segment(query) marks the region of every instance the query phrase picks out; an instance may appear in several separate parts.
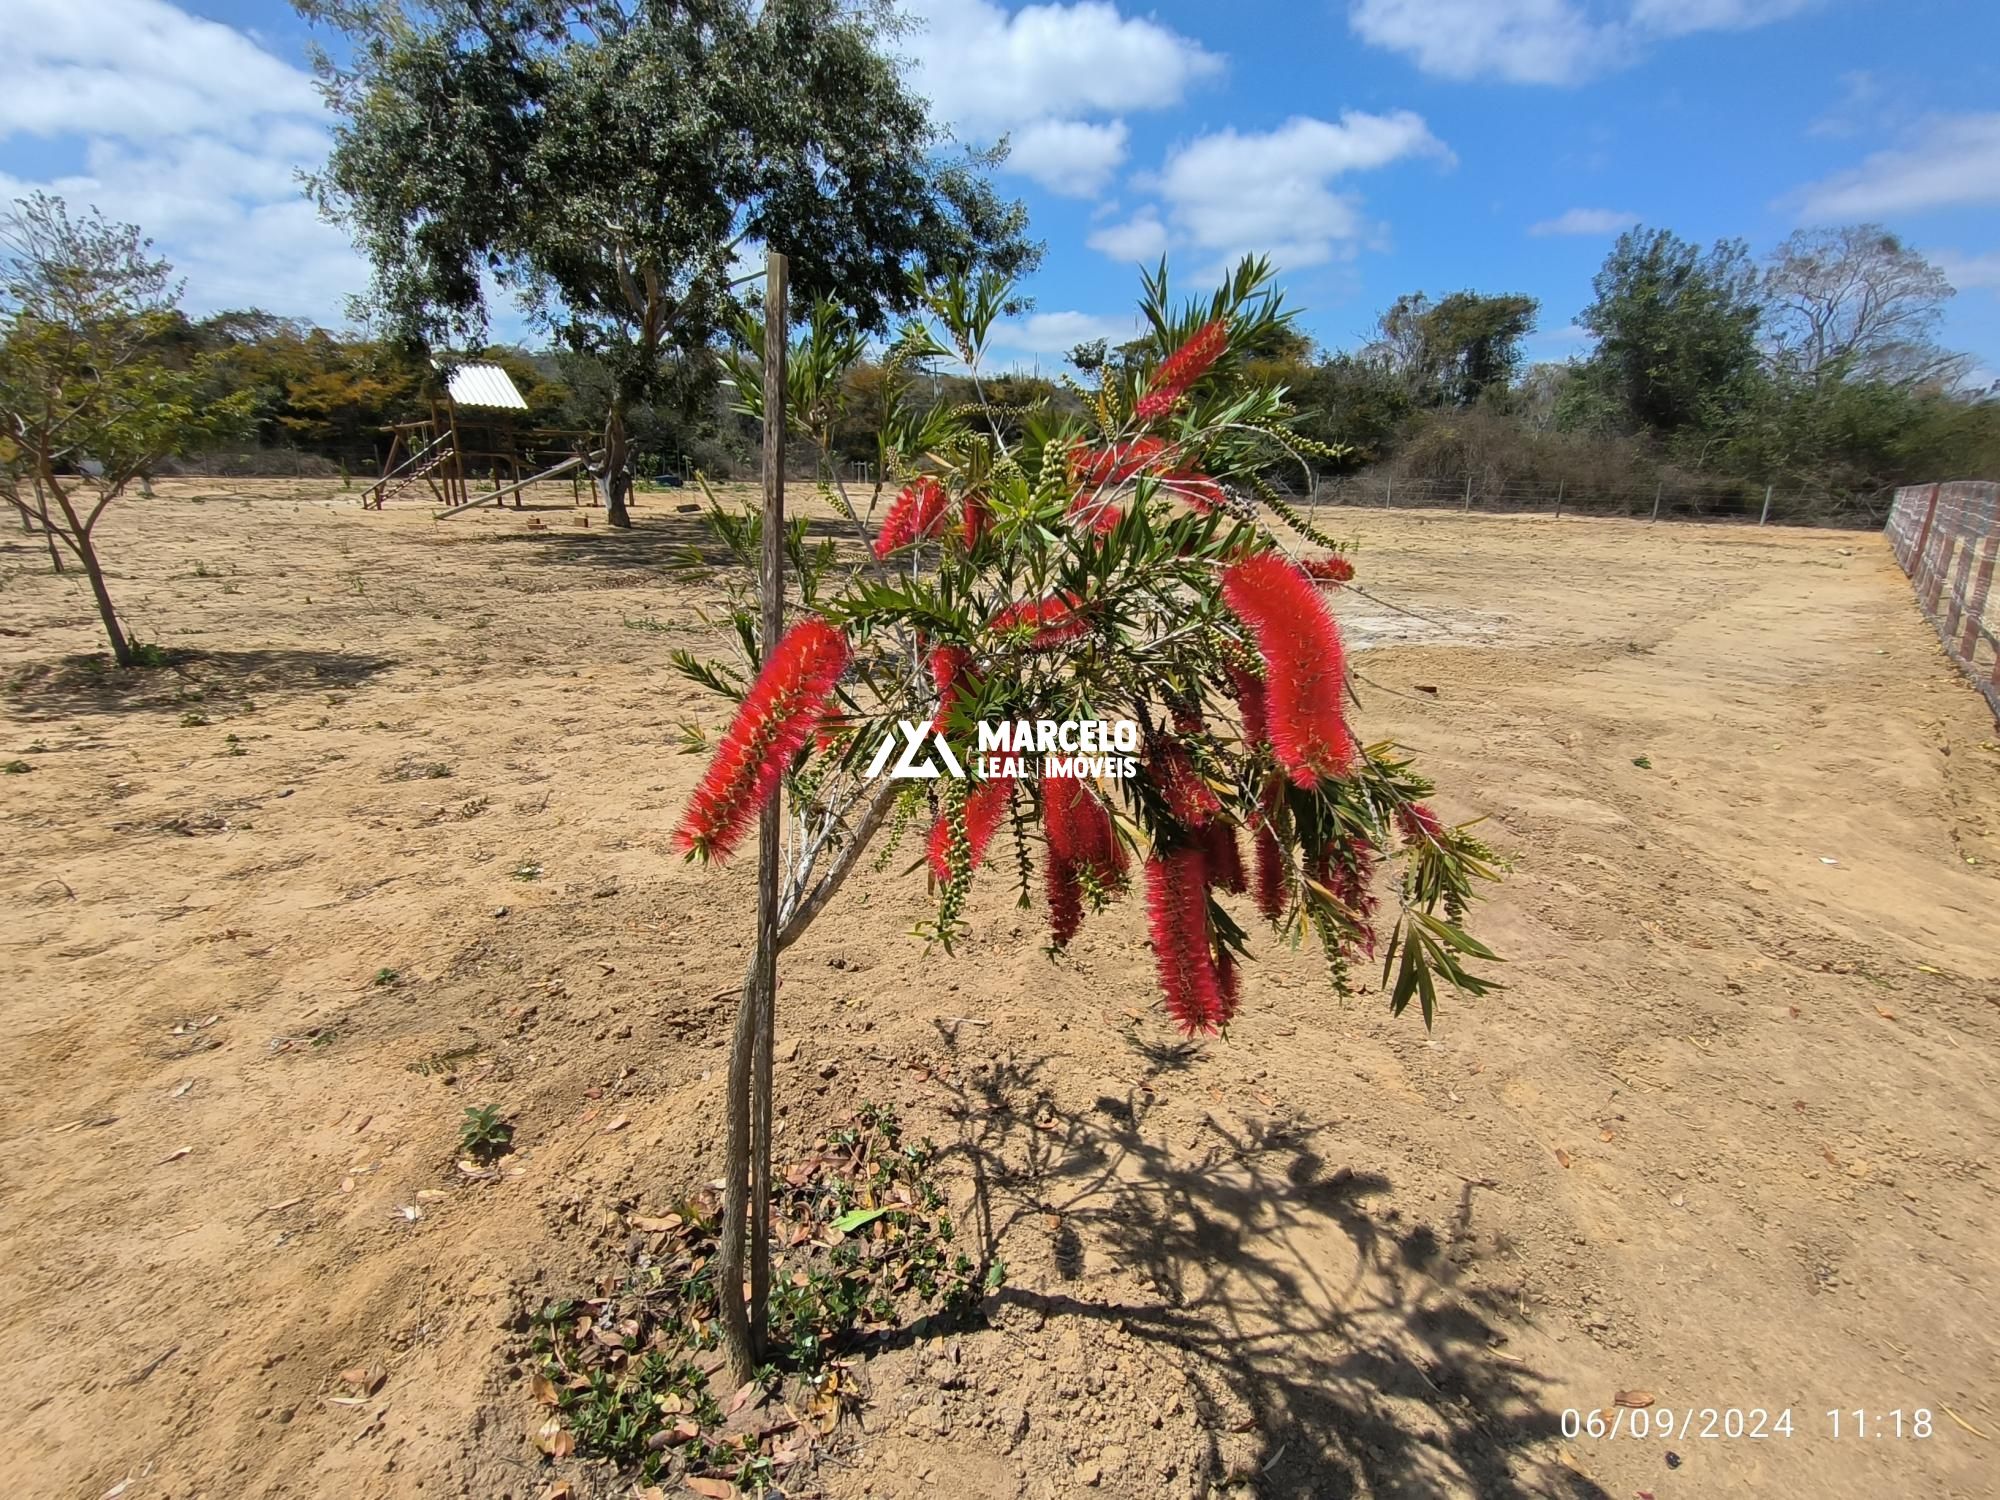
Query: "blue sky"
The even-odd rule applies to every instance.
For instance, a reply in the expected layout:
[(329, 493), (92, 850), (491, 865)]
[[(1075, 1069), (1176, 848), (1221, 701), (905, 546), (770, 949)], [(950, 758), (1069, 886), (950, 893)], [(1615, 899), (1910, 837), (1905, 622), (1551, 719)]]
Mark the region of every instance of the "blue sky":
[[(996, 0), (911, 0), (921, 24), (904, 42), (914, 80), (966, 140), (1011, 136), (1016, 150), (1001, 186), (1026, 198), (1049, 257), (1030, 287), (1036, 311), (1003, 331), (1007, 362), (1052, 364), (1077, 338), (1128, 331), (1138, 263), (1167, 251), (1184, 290), (1246, 249), (1272, 252), (1308, 331), (1333, 348), (1357, 342), (1378, 310), (1406, 290), (1528, 292), (1543, 303), (1532, 355), (1557, 358), (1584, 347), (1572, 319), (1590, 298), (1589, 280), (1622, 224), (1642, 220), (1702, 241), (1738, 235), (1762, 253), (1798, 226), (1880, 221), (1941, 262), (1960, 290), (1946, 314), (1945, 342), (2000, 372), (2000, 5), (1980, 0), (1250, 0), (1139, 7), (1099, 0), (1025, 7)], [(324, 153), (326, 124), (304, 69), (305, 26), (273, 0), (0, 0), (0, 24), (17, 45), (0, 98), (0, 196), (43, 184), (143, 225), (182, 268), (194, 310), (253, 304), (333, 323), (366, 278), (338, 231), (318, 222), (293, 180)]]

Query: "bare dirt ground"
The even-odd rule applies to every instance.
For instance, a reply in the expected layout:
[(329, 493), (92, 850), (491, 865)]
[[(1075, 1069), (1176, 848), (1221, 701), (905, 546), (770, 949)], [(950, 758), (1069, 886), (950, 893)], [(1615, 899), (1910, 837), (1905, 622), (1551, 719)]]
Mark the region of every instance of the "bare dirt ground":
[[(945, 1149), (940, 1171), (1011, 1270), (982, 1329), (901, 1340), (865, 1366), (871, 1401), (785, 1492), (836, 1496), (1989, 1496), (1999, 1469), (2000, 737), (1977, 695), (1954, 675), (1876, 535), (1338, 511), (1369, 589), (1426, 619), (1348, 595), (1370, 735), (1406, 742), (1515, 866), (1474, 926), (1507, 960), (1503, 993), (1444, 1005), (1434, 1035), (1368, 996), (1338, 1004), (1311, 959), (1265, 948), (1228, 1041), (1183, 1047), (1158, 1011), (1135, 903), (1093, 923), (1060, 965), (997, 874), (976, 888), (973, 941), (954, 962), (907, 936), (927, 900), (918, 879), (867, 873), (787, 958), (780, 997), (782, 1153), (864, 1098), (894, 1103)], [(701, 532), (667, 497), (646, 497), (633, 535), (518, 514), (365, 514), (322, 485), (178, 483), (119, 507), (103, 530), (117, 597), (142, 638), (200, 654), (118, 682), (65, 659), (99, 648), (88, 595), (19, 534), (0, 543), (0, 757), (32, 768), (0, 779), (0, 986), (10, 1061), (0, 1115), (0, 1400), (8, 1414), (0, 1492), (31, 1497), (538, 1496), (563, 1477), (585, 1495), (629, 1493), (605, 1468), (535, 1453), (519, 1312), (618, 1268), (624, 1212), (667, 1205), (714, 1176), (727, 1022), (751, 927), (749, 863), (713, 875), (677, 861), (666, 839), (702, 763), (673, 752), (678, 721), (724, 717), (663, 664), (671, 647), (717, 648), (696, 612), (714, 588), (663, 568)], [(518, 1122), (516, 1174), (472, 1183), (454, 1170), (460, 1109), (491, 1099)], [(1639, 1390), (1693, 1424), (1669, 1437), (1564, 1437), (1563, 1416)], [(339, 1372), (379, 1361), (387, 1382), (359, 1404)], [(1765, 1410), (1766, 1437), (1736, 1436), (1729, 1408)]]

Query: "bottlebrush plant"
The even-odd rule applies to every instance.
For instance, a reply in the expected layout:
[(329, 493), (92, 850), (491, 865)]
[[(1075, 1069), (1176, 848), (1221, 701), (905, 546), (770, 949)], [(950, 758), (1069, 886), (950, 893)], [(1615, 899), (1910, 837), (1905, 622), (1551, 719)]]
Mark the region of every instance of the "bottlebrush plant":
[[(1020, 900), (1047, 905), (1053, 949), (1128, 888), (1127, 871), (1142, 867), (1164, 1004), (1186, 1032), (1213, 1035), (1229, 1022), (1253, 913), (1289, 942), (1318, 942), (1340, 993), (1349, 992), (1356, 961), (1379, 958), (1392, 1010), (1416, 1001), (1429, 1025), (1441, 984), (1477, 996), (1489, 987), (1463, 961), (1493, 957), (1462, 926), (1476, 881), (1495, 876), (1493, 857), (1470, 831), (1443, 827), (1423, 803), (1433, 789), (1396, 747), (1354, 733), (1342, 638), (1327, 595), (1355, 575), (1352, 559), (1277, 488), (1318, 447), (1290, 430), (1285, 394), (1244, 374), (1290, 321), (1263, 260), (1247, 259), (1207, 301), (1173, 308), (1164, 263), (1144, 280), (1150, 354), (1041, 409), (943, 408), (920, 401), (925, 363), (954, 356), (979, 380), (984, 343), (1008, 289), (988, 279), (942, 282), (885, 359), (878, 451), (885, 480), (857, 498), (830, 461), (843, 379), (862, 351), (830, 309), (815, 309), (787, 364), (790, 418), (822, 451), (821, 491), (852, 529), (856, 547), (807, 546), (801, 522), (787, 539), (802, 602), (770, 668), (752, 679), (682, 657), (683, 670), (742, 702), (676, 837), (691, 857), (721, 856), (782, 782), (789, 810), (783, 911), (814, 913), (884, 826), (886, 864), (905, 829), (922, 823), (938, 909), (919, 931), (948, 950), (962, 930), (965, 894), (1005, 828)], [(976, 764), (978, 723), (1126, 720), (1140, 726), (1139, 775), (1092, 784), (1026, 777), (990, 782), (870, 780), (871, 761), (902, 720), (938, 725), (967, 769)], [(710, 507), (718, 536), (748, 565), (758, 549), (758, 522)], [(742, 351), (732, 357), (743, 410), (760, 416), (758, 364)], [(737, 599), (737, 635), (756, 660), (748, 589)], [(843, 659), (835, 634), (852, 659), (825, 692), (812, 671)], [(1102, 846), (1078, 850), (1078, 825), (1104, 829)], [(1246, 890), (1240, 840), (1249, 847), (1255, 895)]]
[[(981, 356), (1009, 289), (990, 278), (947, 280), (925, 290), (925, 310), (888, 351), (876, 389), (878, 480), (863, 494), (840, 479), (831, 454), (859, 344), (831, 309), (815, 308), (787, 358), (788, 421), (821, 452), (821, 490), (852, 540), (809, 543), (803, 522), (788, 524), (784, 547), (798, 599), (768, 664), (760, 661), (752, 593), (761, 521), (710, 503), (711, 527), (745, 567), (726, 580), (749, 672), (677, 654), (682, 671), (739, 704), (675, 838), (690, 858), (721, 858), (771, 795), (784, 797), (778, 947), (794, 942), (872, 846), (881, 868), (916, 830), (936, 907), (917, 932), (948, 952), (964, 932), (966, 895), (975, 879), (1008, 879), (1022, 904), (1046, 907), (1053, 952), (1114, 901), (1143, 901), (1165, 1010), (1191, 1036), (1224, 1032), (1253, 976), (1250, 931), (1262, 921), (1286, 944), (1317, 943), (1340, 995), (1354, 990), (1357, 963), (1378, 960), (1392, 1012), (1416, 1002), (1428, 1027), (1442, 987), (1477, 996), (1492, 987), (1465, 964), (1495, 958), (1463, 925), (1477, 882), (1498, 877), (1494, 857), (1467, 828), (1446, 827), (1426, 805), (1434, 787), (1394, 745), (1355, 732), (1345, 652), (1330, 597), (1355, 577), (1351, 557), (1279, 488), (1329, 451), (1293, 432), (1284, 392), (1251, 377), (1289, 322), (1265, 261), (1247, 258), (1209, 299), (1173, 307), (1164, 263), (1144, 279), (1145, 354), (1034, 408), (988, 403)], [(1045, 776), (1039, 754), (1021, 755), (1018, 775), (982, 777), (979, 725), (1130, 722), (1132, 776), (1094, 782)], [(881, 752), (905, 746), (904, 723), (941, 732), (968, 777), (890, 780)], [(979, 399), (955, 408), (928, 399), (925, 366), (948, 357), (967, 368)], [(761, 417), (761, 367), (743, 351), (730, 356), (742, 410)]]

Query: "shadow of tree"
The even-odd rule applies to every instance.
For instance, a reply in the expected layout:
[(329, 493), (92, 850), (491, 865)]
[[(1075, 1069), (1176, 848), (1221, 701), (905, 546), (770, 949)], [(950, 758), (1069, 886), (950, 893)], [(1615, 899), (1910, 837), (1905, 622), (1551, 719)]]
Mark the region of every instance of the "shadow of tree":
[(952, 1074), (956, 1139), (941, 1151), (968, 1167), (974, 1183), (973, 1221), (988, 1259), (1032, 1260), (1049, 1225), (1054, 1279), (1080, 1283), (1088, 1257), (1133, 1273), (1154, 1295), (1106, 1298), (1005, 1288), (997, 1302), (1045, 1318), (1116, 1324), (1132, 1337), (1179, 1351), (1203, 1420), (1208, 1479), (1249, 1481), (1259, 1494), (1314, 1497), (1560, 1494), (1609, 1500), (1596, 1483), (1549, 1460), (1561, 1423), (1541, 1397), (1549, 1380), (1503, 1349), (1512, 1312), (1505, 1295), (1467, 1278), (1474, 1183), (1468, 1183), (1451, 1226), (1411, 1223), (1383, 1200), (1393, 1185), (1379, 1172), (1327, 1168), (1315, 1126), (1297, 1122), (1230, 1124), (1206, 1113), (1190, 1146), (1186, 1111), (1168, 1127), (1152, 1089), (1098, 1099), (1086, 1115), (1058, 1110), (1040, 1063), (1003, 1061)]
[(6, 682), (4, 702), (25, 719), (86, 712), (188, 711), (191, 706), (205, 703), (227, 707), (256, 695), (321, 692), (353, 687), (398, 664), (396, 658), (334, 650), (289, 649), (205, 650), (170, 648), (160, 652), (158, 665), (116, 669), (107, 653), (89, 653), (23, 666)]
[[(504, 549), (533, 551), (535, 561), (624, 575), (632, 571), (690, 566), (713, 568), (733, 566), (733, 560), (716, 538), (700, 506), (687, 512), (634, 512), (629, 531), (604, 526), (601, 512), (577, 511), (591, 518), (587, 528), (556, 521), (539, 530), (483, 530), (464, 539)], [(850, 523), (833, 518), (809, 517), (805, 528), (809, 547), (829, 540), (859, 556), (859, 540)]]

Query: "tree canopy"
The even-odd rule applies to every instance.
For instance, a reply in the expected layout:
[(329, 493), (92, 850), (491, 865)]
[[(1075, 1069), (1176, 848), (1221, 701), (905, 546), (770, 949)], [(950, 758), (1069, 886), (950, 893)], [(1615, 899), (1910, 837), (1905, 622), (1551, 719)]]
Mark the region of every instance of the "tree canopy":
[(732, 315), (731, 285), (742, 249), (761, 242), (788, 254), (799, 295), (831, 298), (871, 332), (911, 305), (913, 277), (978, 263), (1014, 276), (1036, 263), (1021, 205), (1000, 200), (983, 174), (991, 156), (944, 157), (938, 130), (885, 51), (897, 23), (889, 7), (828, 0), (534, 0), (504, 7), (459, 0), (390, 7), (371, 0), (294, 0), (302, 14), (347, 36), (352, 60), (317, 59), (324, 92), (340, 121), (328, 164), (312, 185), (323, 211), (348, 225), (375, 268), (375, 296), (397, 329), (436, 341), (480, 341), (492, 292), (513, 293), (564, 347), (605, 360), (615, 376), (604, 469), (622, 469), (624, 407), (654, 394), (670, 356), (702, 352)]

